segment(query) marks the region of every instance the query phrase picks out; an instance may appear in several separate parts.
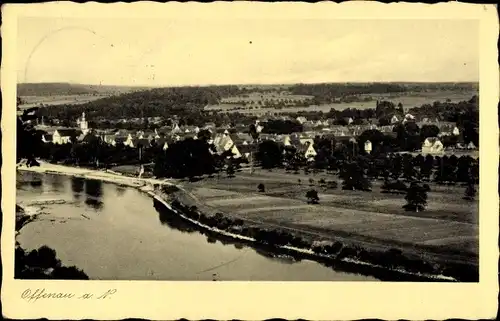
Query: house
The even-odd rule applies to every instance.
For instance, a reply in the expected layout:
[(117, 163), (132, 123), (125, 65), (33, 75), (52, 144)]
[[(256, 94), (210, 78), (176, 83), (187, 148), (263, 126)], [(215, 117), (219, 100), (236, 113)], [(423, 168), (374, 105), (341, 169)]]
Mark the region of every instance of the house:
[(291, 141), (290, 136), (286, 135), (285, 135), (283, 139), (283, 142), (284, 146), (291, 146)]
[(213, 122), (209, 122), (205, 124), (204, 129), (214, 129), (216, 128), (216, 124)]
[(128, 146), (134, 148), (143, 148), (148, 147), (150, 146), (150, 142), (148, 139), (142, 138), (134, 138), (129, 142)]
[(308, 121), (306, 117), (300, 116), (295, 119), (301, 124), (303, 124)]
[(475, 149), (477, 148), (473, 142), (472, 141), (468, 143), (470, 144), (467, 144), (467, 149)]
[(124, 145), (130, 147), (134, 147), (133, 144), (134, 139), (136, 139), (135, 136), (134, 138), (130, 132), (127, 136), (126, 140), (124, 141)]
[(455, 126), (452, 131), (452, 133), (455, 137), (456, 136), (460, 135), (460, 130)]
[(370, 154), (372, 150), (372, 143), (368, 140), (366, 141), (365, 141), (364, 145), (364, 149), (366, 153)]
[(408, 114), (405, 115), (404, 120), (407, 121), (415, 121), (415, 117), (412, 115), (408, 113)]
[(231, 153), (232, 153), (234, 158), (238, 158), (242, 157), (242, 156), (237, 146), (235, 145), (237, 144), (233, 144), (231, 148), (230, 149)]
[(234, 144), (235, 146), (235, 142), (233, 140), (230, 135), (226, 135), (222, 134), (224, 135), (217, 135), (214, 139), (213, 145), (214, 145), (218, 153), (222, 153), (231, 149)]
[(54, 131), (52, 138), (52, 142), (55, 144), (63, 144), (70, 143), (77, 137), (78, 137), (79, 132), (75, 129), (58, 129)]
[(393, 115), (391, 119), (391, 124), (395, 124), (395, 123), (399, 122), (399, 120), (397, 116), (395, 115)]
[(52, 141), (52, 135), (48, 134), (43, 134), (42, 137), (42, 142), (47, 143), (53, 142)]
[(444, 147), (442, 142), (436, 137), (428, 137), (430, 138), (426, 138), (422, 146), (422, 154), (436, 154), (443, 153), (444, 151)]
[(171, 132), (172, 134), (176, 134), (182, 132), (182, 131), (178, 124), (176, 123), (175, 123), (172, 128)]
[(184, 126), (183, 128), (184, 133), (198, 133), (200, 131), (199, 127), (195, 126)]
[(313, 146), (315, 144), (311, 143), (305, 143), (307, 144), (302, 144), (298, 146), (297, 147), (297, 153), (302, 154), (305, 158), (306, 160), (310, 161), (314, 160), (314, 158), (317, 154)]
[(314, 144), (314, 140), (313, 138), (305, 137), (301, 137), (299, 140), (301, 145), (310, 144)]

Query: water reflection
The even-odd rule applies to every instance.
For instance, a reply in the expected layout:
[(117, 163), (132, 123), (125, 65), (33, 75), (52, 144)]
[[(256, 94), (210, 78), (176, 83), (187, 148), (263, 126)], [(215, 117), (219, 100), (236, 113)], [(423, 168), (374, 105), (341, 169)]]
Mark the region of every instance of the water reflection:
[(84, 190), (85, 180), (82, 178), (76, 177), (72, 177), (71, 180), (71, 187), (73, 194), (74, 199), (77, 200), (80, 198), (81, 194)]
[[(312, 259), (307, 255), (303, 255), (283, 249), (279, 249), (268, 245), (256, 243), (249, 243), (237, 240), (206, 230), (200, 230), (167, 209), (155, 200), (154, 206), (162, 223), (172, 229), (184, 232), (191, 233), (196, 232), (206, 236), (207, 243), (220, 243), (225, 246), (233, 246), (237, 249), (252, 248), (253, 252), (272, 261), (284, 264), (291, 265)], [(352, 275), (369, 276), (382, 281), (423, 281), (419, 276), (415, 276), (400, 274), (396, 272), (392, 272), (385, 269), (336, 260), (322, 259), (316, 257), (312, 260), (323, 266), (339, 272), (345, 272)]]
[(177, 230), (181, 232), (188, 233), (194, 233), (198, 231), (184, 220), (180, 218), (176, 215), (172, 215), (169, 210), (155, 201), (154, 203), (154, 207), (158, 213), (161, 224), (169, 227), (169, 228)]
[(85, 204), (96, 210), (101, 211), (104, 205), (102, 201), (103, 192), (102, 189), (102, 182), (97, 180), (95, 180), (89, 179), (85, 181), (85, 191), (86, 195)]
[[(242, 249), (246, 247), (244, 243), (233, 239), (232, 238), (223, 236), (207, 230), (199, 230), (191, 224), (175, 214), (156, 201), (154, 201), (154, 206), (158, 213), (160, 221), (163, 225), (167, 225), (169, 228), (188, 233), (199, 233), (205, 236), (208, 243), (213, 244), (219, 243), (225, 246), (233, 246), (237, 249)], [(290, 264), (296, 263), (301, 261), (301, 258), (289, 256), (281, 254), (275, 254), (270, 247), (263, 244), (256, 244), (252, 243), (252, 247), (256, 253), (271, 260), (283, 263)]]
[(63, 191), (64, 191), (64, 187), (65, 177), (64, 177), (60, 175), (50, 175), (49, 177), (48, 175), (46, 180), (47, 180), (53, 190), (58, 192)]
[(123, 186), (117, 185), (116, 186), (116, 193), (118, 197), (119, 195), (119, 197), (124, 195), (126, 191), (126, 190)]

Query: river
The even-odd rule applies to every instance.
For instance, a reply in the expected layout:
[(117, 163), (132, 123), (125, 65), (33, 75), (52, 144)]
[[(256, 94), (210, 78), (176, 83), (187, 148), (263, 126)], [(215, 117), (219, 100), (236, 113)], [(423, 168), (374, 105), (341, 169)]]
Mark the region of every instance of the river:
[(216, 279), (222, 281), (368, 281), (377, 279), (363, 275), (340, 272), (312, 261), (278, 257), (273, 257), (270, 253), (240, 244), (211, 239), (204, 235), (162, 214), (155, 209), (152, 198), (136, 189), (103, 182), (59, 175), (17, 172), (17, 202), (26, 205), (35, 205), (42, 214), (35, 220), (22, 228), (16, 239), (25, 250), (30, 250), (46, 245), (54, 249), (64, 265), (74, 265), (84, 271), (93, 280), (209, 280)]

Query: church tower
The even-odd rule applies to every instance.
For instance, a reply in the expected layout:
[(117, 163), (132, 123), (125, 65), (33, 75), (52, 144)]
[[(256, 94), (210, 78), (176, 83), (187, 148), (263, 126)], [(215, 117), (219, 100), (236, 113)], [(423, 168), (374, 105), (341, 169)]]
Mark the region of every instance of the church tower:
[(89, 133), (88, 123), (85, 118), (85, 112), (83, 112), (82, 115), (80, 122), (79, 121), (80, 128), (84, 135), (87, 135), (88, 131)]

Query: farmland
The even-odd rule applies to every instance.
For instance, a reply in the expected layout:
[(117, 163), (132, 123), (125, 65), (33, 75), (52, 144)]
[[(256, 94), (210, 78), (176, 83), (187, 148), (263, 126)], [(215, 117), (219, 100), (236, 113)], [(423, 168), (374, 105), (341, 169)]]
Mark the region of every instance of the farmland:
[(51, 105), (74, 104), (81, 104), (110, 96), (102, 94), (97, 95), (85, 94), (79, 95), (64, 95), (42, 96), (21, 96), (23, 103), (18, 107), (23, 108), (35, 107), (42, 105)]
[[(443, 256), (447, 259), (472, 262), (478, 259), (478, 202), (469, 202), (462, 199), (464, 188), (459, 186), (438, 186), (431, 183), (431, 191), (428, 195), (428, 206), (424, 212), (405, 212), (401, 206), (405, 204), (404, 195), (385, 194), (380, 192), (381, 182), (373, 181), (373, 192), (345, 191), (340, 188), (328, 189), (319, 186), (318, 181), (322, 178), (332, 180), (332, 174), (321, 173), (308, 175), (300, 174), (291, 174), (276, 170), (272, 172), (258, 170), (254, 174), (239, 172), (235, 178), (220, 177), (206, 178), (198, 182), (186, 184), (186, 188), (192, 193), (191, 199), (184, 197), (181, 202), (193, 202), (202, 212), (213, 213), (220, 212), (226, 215), (243, 219), (251, 222), (295, 230), (309, 235), (313, 234), (316, 240), (339, 240), (377, 249), (395, 247), (420, 254)], [(319, 205), (307, 205), (305, 194), (312, 187), (319, 192)], [(265, 192), (258, 192), (257, 187), (261, 182), (265, 187)]]
[(19, 108), (26, 108), (44, 105), (83, 104), (92, 101), (111, 96), (139, 90), (144, 90), (148, 88), (142, 87), (118, 86), (92, 85), (61, 83), (21, 83), (17, 85), (17, 95), (21, 98), (22, 102)]
[[(268, 93), (263, 93), (255, 92), (245, 95), (223, 98), (219, 104), (206, 106), (206, 110), (219, 110), (222, 112), (237, 112), (249, 114), (280, 113), (296, 112), (305, 110), (310, 111), (320, 111), (327, 112), (331, 109), (341, 110), (349, 108), (365, 109), (370, 108), (376, 108), (376, 100), (383, 100), (390, 101), (396, 104), (401, 103), (405, 109), (420, 106), (426, 104), (431, 104), (436, 101), (444, 102), (449, 99), (452, 103), (467, 100), (474, 95), (479, 93), (471, 89), (470, 91), (436, 90), (432, 90), (424, 92), (412, 92), (392, 93), (378, 94), (380, 93), (358, 95), (357, 101), (348, 102), (340, 101), (336, 103), (332, 103), (317, 105), (300, 105), (303, 101), (314, 98), (313, 96), (301, 95), (296, 95), (283, 91), (279, 91)], [(276, 104), (284, 100), (283, 106), (276, 107), (272, 106), (268, 107), (264, 106), (266, 101)]]

